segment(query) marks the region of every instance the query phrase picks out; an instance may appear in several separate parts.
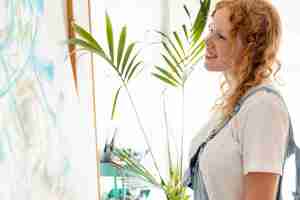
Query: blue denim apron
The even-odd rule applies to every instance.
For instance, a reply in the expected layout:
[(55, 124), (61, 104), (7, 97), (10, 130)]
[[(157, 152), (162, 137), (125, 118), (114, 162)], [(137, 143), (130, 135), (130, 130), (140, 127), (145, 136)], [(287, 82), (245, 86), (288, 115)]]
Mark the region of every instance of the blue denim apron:
[[(199, 158), (208, 142), (216, 136), (228, 123), (232, 119), (234, 115), (238, 113), (241, 107), (245, 100), (257, 92), (263, 90), (270, 92), (278, 96), (283, 100), (280, 94), (275, 90), (266, 86), (262, 86), (264, 87), (259, 87), (254, 89), (245, 96), (241, 98), (241, 99), (237, 104), (231, 117), (224, 121), (224, 123), (217, 128), (212, 130), (212, 132), (209, 136), (198, 148), (196, 152), (190, 159), (189, 167), (186, 171), (183, 180), (184, 185), (190, 187), (194, 192), (194, 200), (209, 200), (207, 191), (203, 177), (203, 175), (199, 167)], [(300, 150), (297, 146), (294, 140), (293, 133), (293, 129), (290, 117), (289, 118), (289, 131), (288, 140), (283, 167), (284, 169), (285, 161), (293, 154), (295, 154), (296, 174), (296, 190), (293, 194), (295, 200), (300, 200)], [(282, 193), (282, 175), (279, 181), (279, 186), (278, 188), (276, 200), (283, 200)]]

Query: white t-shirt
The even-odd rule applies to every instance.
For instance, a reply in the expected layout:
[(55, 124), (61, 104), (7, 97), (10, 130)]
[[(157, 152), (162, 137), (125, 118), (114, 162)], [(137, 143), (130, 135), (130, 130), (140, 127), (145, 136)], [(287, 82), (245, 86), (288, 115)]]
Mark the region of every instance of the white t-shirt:
[[(288, 132), (289, 127), (288, 114), (286, 107), (280, 98), (272, 93), (269, 93), (263, 90), (255, 93), (245, 101), (240, 110), (230, 121), (207, 145), (199, 158), (200, 165), (208, 195), (210, 200), (241, 200), (243, 192), (243, 177), (249, 172), (269, 172), (282, 175), (282, 170)], [(193, 139), (190, 151), (190, 155), (194, 153), (197, 148), (207, 137), (216, 124), (218, 117), (213, 117), (198, 133)], [(268, 85), (274, 88), (274, 86)]]

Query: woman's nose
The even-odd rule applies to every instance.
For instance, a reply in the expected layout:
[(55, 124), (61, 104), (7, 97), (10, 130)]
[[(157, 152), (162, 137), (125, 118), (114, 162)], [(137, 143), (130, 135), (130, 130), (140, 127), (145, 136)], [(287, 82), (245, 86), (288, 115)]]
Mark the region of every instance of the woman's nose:
[(214, 35), (212, 33), (208, 33), (204, 38), (204, 41), (207, 47), (214, 45), (213, 44), (212, 38), (214, 38), (212, 36)]

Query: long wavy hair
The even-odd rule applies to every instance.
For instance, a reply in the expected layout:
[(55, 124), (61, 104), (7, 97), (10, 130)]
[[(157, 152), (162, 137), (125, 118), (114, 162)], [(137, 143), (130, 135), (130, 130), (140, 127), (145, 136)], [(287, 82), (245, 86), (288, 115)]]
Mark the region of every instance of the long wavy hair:
[[(243, 46), (241, 61), (230, 73), (231, 74), (224, 73), (225, 80), (221, 82), (220, 88), (222, 96), (217, 100), (212, 110), (221, 110), (225, 119), (232, 114), (235, 106), (242, 96), (250, 89), (273, 77), (277, 81), (277, 74), (280, 70), (281, 66), (276, 57), (279, 49), (281, 38), (281, 22), (279, 14), (273, 5), (266, 0), (222, 0), (217, 3), (214, 12), (213, 10), (212, 17), (220, 9), (224, 8), (229, 9), (230, 15), (229, 19), (232, 25), (231, 34), (232, 47), (234, 48), (234, 38), (240, 36)], [(234, 80), (234, 86), (229, 83), (229, 79)]]

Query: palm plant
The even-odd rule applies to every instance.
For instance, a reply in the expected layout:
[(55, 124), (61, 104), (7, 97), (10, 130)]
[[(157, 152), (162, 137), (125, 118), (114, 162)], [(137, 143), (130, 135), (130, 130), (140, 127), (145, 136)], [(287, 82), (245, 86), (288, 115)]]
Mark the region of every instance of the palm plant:
[(120, 35), (116, 50), (112, 24), (109, 15), (106, 13), (105, 19), (106, 23), (106, 32), (107, 42), (109, 50), (107, 54), (100, 45), (91, 34), (82, 27), (76, 24), (73, 25), (75, 31), (79, 37), (73, 38), (68, 41), (71, 44), (73, 44), (79, 47), (78, 51), (88, 51), (93, 53), (99, 56), (107, 62), (112, 68), (114, 70), (121, 81), (121, 85), (116, 91), (114, 95), (111, 115), (111, 119), (114, 119), (117, 103), (118, 98), (120, 91), (122, 87), (127, 87), (132, 78), (136, 76), (141, 69), (140, 69), (143, 62), (138, 59), (139, 51), (135, 52), (136, 42), (131, 42), (126, 47), (127, 39), (127, 26), (123, 26)]
[[(155, 65), (156, 71), (152, 73), (155, 77), (159, 79), (165, 83), (173, 87), (183, 87), (187, 79), (195, 64), (198, 63), (202, 56), (201, 54), (205, 46), (204, 40), (201, 38), (204, 28), (206, 24), (208, 14), (211, 2), (211, 0), (204, 0), (200, 1), (201, 5), (200, 9), (197, 15), (195, 22), (191, 25), (187, 24), (182, 24), (180, 31), (174, 31), (169, 35), (156, 30), (156, 32), (162, 36), (163, 40), (161, 43), (163, 48), (165, 52), (161, 53), (162, 58), (166, 64), (167, 68), (163, 68)], [(185, 4), (184, 9), (190, 21), (191, 21), (191, 14), (189, 10)], [(184, 39), (181, 37), (184, 36)]]
[[(127, 30), (126, 26), (123, 27), (119, 37), (118, 47), (115, 51), (113, 28), (108, 14), (106, 14), (106, 34), (109, 51), (106, 53), (100, 44), (96, 41), (94, 37), (83, 28), (78, 25), (73, 25), (78, 37), (69, 40), (69, 43), (74, 44), (81, 50), (89, 51), (99, 56), (107, 62), (117, 74), (121, 82), (120, 86), (114, 95), (111, 118), (113, 120), (118, 98), (121, 88), (124, 88), (128, 96), (136, 116), (137, 121), (143, 135), (158, 176), (154, 174), (134, 158), (130, 156), (129, 152), (123, 149), (115, 149), (113, 153), (118, 157), (125, 162), (124, 168), (133, 171), (142, 179), (151, 184), (160, 188), (164, 191), (165, 195), (168, 200), (185, 200), (189, 199), (185, 187), (182, 183), (182, 178), (183, 146), (184, 126), (182, 126), (181, 146), (180, 163), (173, 165), (170, 149), (170, 141), (167, 129), (167, 147), (169, 163), (169, 175), (168, 180), (162, 178), (147, 135), (141, 121), (140, 117), (128, 88), (128, 84), (133, 77), (138, 75), (138, 70), (143, 62), (138, 59), (139, 51), (133, 54), (137, 43), (133, 42), (126, 46), (127, 36)], [(164, 51), (161, 55), (166, 67), (155, 66), (156, 72), (151, 73), (158, 79), (169, 86), (174, 87), (178, 87), (182, 89), (182, 95), (184, 101), (184, 92), (185, 83), (193, 69), (194, 64), (198, 62), (201, 58), (201, 53), (204, 48), (204, 43), (201, 37), (203, 31), (206, 24), (208, 14), (211, 2), (211, 0), (201, 0), (201, 6), (193, 23), (190, 12), (185, 5), (184, 9), (192, 25), (183, 24), (180, 31), (173, 31), (171, 35), (156, 31), (163, 39), (161, 43), (163, 47)], [(167, 114), (165, 110), (165, 101), (164, 103), (164, 115), (166, 123)], [(182, 116), (182, 123), (184, 123), (184, 116)], [(184, 108), (184, 102), (183, 100), (182, 111)]]
[[(184, 91), (186, 82), (194, 68), (194, 65), (200, 61), (203, 55), (202, 53), (205, 46), (204, 40), (201, 37), (206, 23), (209, 10), (211, 4), (211, 0), (201, 0), (201, 6), (196, 18), (195, 22), (190, 25), (186, 24), (183, 24), (180, 31), (173, 31), (170, 35), (157, 31), (156, 32), (161, 35), (163, 39), (161, 43), (164, 51), (161, 55), (166, 67), (155, 66), (155, 71), (152, 75), (170, 87), (180, 88), (182, 92), (182, 103), (181, 107), (182, 111), (182, 122), (180, 157), (179, 163), (173, 164), (170, 151), (170, 138), (167, 127), (167, 145), (169, 168), (169, 182), (166, 186), (166, 188), (172, 188), (171, 190), (167, 190), (166, 192), (168, 199), (184, 199), (185, 193), (185, 187), (176, 179), (182, 180), (183, 172), (183, 152), (184, 130)], [(191, 21), (191, 13), (185, 4), (184, 9), (190, 21)], [(164, 114), (166, 126), (167, 126), (167, 114), (165, 110), (165, 102), (164, 105)], [(178, 187), (172, 187), (175, 182)], [(177, 192), (172, 191), (177, 188)]]
[[(121, 89), (124, 88), (128, 96), (135, 113), (137, 121), (145, 140), (154, 164), (160, 178), (162, 180), (159, 170), (158, 165), (153, 153), (152, 149), (150, 145), (149, 139), (141, 122), (141, 119), (137, 110), (131, 94), (129, 93), (128, 85), (132, 78), (138, 75), (141, 70), (140, 67), (143, 62), (138, 59), (140, 51), (137, 51), (134, 53), (136, 42), (131, 42), (126, 48), (127, 34), (127, 27), (123, 26), (122, 30), (119, 37), (119, 41), (117, 45), (118, 48), (115, 51), (115, 44), (113, 31), (113, 27), (109, 16), (106, 12), (105, 20), (106, 24), (106, 34), (108, 47), (109, 49), (107, 54), (102, 47), (92, 35), (82, 27), (76, 24), (73, 25), (75, 31), (78, 35), (78, 37), (68, 40), (68, 43), (73, 44), (79, 47), (78, 51), (88, 51), (93, 53), (99, 56), (106, 61), (109, 65), (116, 73), (121, 82), (120, 86), (117, 90), (114, 95), (112, 109), (111, 118), (113, 121), (119, 94)], [(119, 156), (123, 156), (123, 154), (118, 154)], [(117, 55), (114, 54), (117, 52)]]

